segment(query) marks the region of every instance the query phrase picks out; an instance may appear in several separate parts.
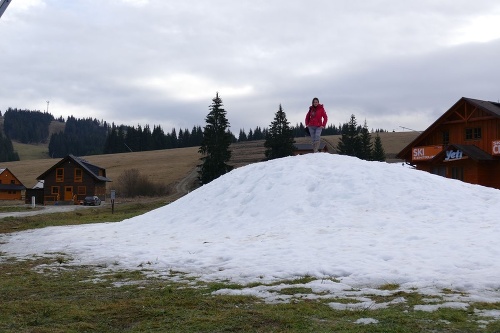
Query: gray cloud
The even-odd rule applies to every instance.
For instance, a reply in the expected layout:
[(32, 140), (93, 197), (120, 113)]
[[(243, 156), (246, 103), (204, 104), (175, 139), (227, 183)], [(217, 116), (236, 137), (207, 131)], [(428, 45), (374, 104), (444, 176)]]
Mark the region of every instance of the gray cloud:
[(417, 4), (392, 0), (380, 0), (362, 4), (343, 1), (296, 0), (292, 1), (212, 1), (190, 0), (179, 2), (152, 0), (133, 1), (61, 0), (14, 0), (0, 21), (0, 54), (2, 66), (0, 78), (0, 111), (12, 107), (43, 110), (50, 99), (50, 112), (56, 116), (92, 117), (121, 124), (161, 125), (166, 130), (203, 125), (212, 98), (219, 92), (223, 100), (233, 132), (237, 134), (240, 128), (268, 127), (281, 103), (292, 125), (301, 121), (313, 96), (317, 96), (324, 103), (333, 124), (345, 123), (353, 112), (361, 123), (366, 118), (369, 127), (400, 130), (400, 126), (423, 130), (462, 96), (490, 100), (500, 99), (495, 79), (499, 73), (494, 56), (500, 52), (500, 32), (484, 42), (485, 34), (500, 30), (500, 26), (477, 28), (477, 22), (495, 22), (485, 17), (500, 17), (500, 6), (490, 1), (422, 1)]

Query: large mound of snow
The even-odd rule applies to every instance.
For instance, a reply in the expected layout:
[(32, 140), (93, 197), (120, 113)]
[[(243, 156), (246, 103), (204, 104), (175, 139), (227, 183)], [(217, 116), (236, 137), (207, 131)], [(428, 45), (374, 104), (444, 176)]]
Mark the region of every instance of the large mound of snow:
[(175, 270), (195, 274), (206, 280), (228, 279), (238, 282), (260, 281), (265, 282), (302, 276), (334, 277), (351, 286), (375, 286), (387, 283), (395, 283), (409, 287), (425, 288), (430, 287), (472, 290), (492, 290), (500, 288), (500, 247), (500, 191), (444, 178), (393, 164), (363, 161), (352, 157), (326, 154), (310, 154), (254, 164), (234, 170), (171, 204), (123, 222), (47, 228), (0, 236), (0, 251), (7, 255), (20, 257), (47, 253), (62, 252), (72, 256), (77, 264), (104, 264), (121, 268), (138, 269), (145, 266), (156, 271)]

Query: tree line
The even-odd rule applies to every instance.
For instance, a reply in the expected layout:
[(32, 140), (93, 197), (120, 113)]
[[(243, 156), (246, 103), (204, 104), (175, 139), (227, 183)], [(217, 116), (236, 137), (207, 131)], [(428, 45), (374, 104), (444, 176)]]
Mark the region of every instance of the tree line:
[(46, 143), (49, 136), (49, 125), (55, 119), (52, 115), (46, 112), (15, 109), (9, 108), (4, 114), (4, 131), (7, 137), (12, 140), (16, 140), (22, 143), (29, 144)]
[(375, 161), (386, 161), (385, 152), (383, 148), (381, 140), (377, 132), (376, 138), (372, 141), (371, 133), (368, 129), (367, 122), (365, 121), (362, 127), (358, 125), (355, 115), (351, 115), (349, 122), (344, 125), (342, 130), (341, 137), (337, 145), (337, 151), (339, 154), (357, 157), (364, 160)]
[(3, 132), (1, 130), (0, 133), (0, 162), (14, 161), (18, 161), (20, 160), (17, 152), (15, 152), (13, 146), (12, 142), (8, 137), (4, 136)]
[[(5, 146), (0, 161), (7, 161), (18, 160), (19, 156), (9, 149), (12, 144), (11, 139), (24, 143), (42, 143), (49, 142), (49, 157), (60, 158), (71, 154), (79, 156), (102, 154), (108, 154), (200, 146), (202, 145), (204, 132), (201, 126), (194, 126), (191, 131), (187, 129), (172, 129), (170, 133), (165, 133), (160, 125), (154, 125), (152, 131), (149, 126), (131, 126), (110, 124), (104, 121), (90, 118), (80, 119), (70, 116), (65, 120), (61, 117), (55, 119), (51, 114), (44, 112), (9, 108), (4, 114), (4, 136), (2, 141)], [(265, 140), (276, 135), (272, 127), (264, 128), (258, 126), (246, 132), (240, 128), (238, 139), (227, 129), (231, 143), (258, 140)], [(323, 135), (336, 135), (346, 133), (352, 130), (348, 123), (337, 126), (330, 124), (323, 130)], [(302, 123), (292, 126), (288, 123), (286, 128), (291, 137), (303, 137), (305, 128)], [(49, 124), (55, 120), (66, 124), (63, 132), (53, 133), (49, 138)], [(366, 133), (366, 129), (356, 125), (355, 133)], [(349, 147), (351, 141), (346, 138), (346, 143)], [(378, 147), (376, 141), (374, 148)], [(358, 152), (354, 156), (359, 156)]]

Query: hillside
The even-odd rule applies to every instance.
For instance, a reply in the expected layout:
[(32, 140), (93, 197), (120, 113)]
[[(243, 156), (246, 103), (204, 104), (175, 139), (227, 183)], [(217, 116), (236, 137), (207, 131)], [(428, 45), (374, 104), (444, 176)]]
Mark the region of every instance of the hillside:
[[(49, 158), (48, 149), (48, 142), (44, 143), (36, 144), (26, 144), (18, 142), (14, 140), (12, 142), (14, 149), (18, 154), (21, 161), (28, 160), (36, 160), (40, 159)], [(49, 127), (49, 136), (48, 141), (52, 134), (64, 131), (65, 125), (66, 124), (58, 121), (52, 121)], [(4, 119), (3, 115), (0, 119), (0, 130), (3, 131), (3, 125)]]
[[(149, 177), (152, 181), (174, 185), (192, 172), (195, 167), (200, 163), (198, 147), (185, 148), (140, 152), (102, 155), (95, 155), (83, 157), (91, 163), (106, 168), (107, 176), (114, 181), (127, 169), (139, 169), (141, 173)], [(30, 187), (35, 186), (37, 177), (60, 160), (43, 157), (1, 163), (1, 167), (8, 167), (25, 186)], [(233, 155), (230, 164), (237, 167), (261, 161), (265, 158), (264, 153), (264, 140), (232, 144)], [(395, 162), (394, 156), (416, 137), (420, 133), (414, 132), (389, 132), (379, 134), (389, 162)], [(37, 146), (16, 144), (20, 156), (31, 156), (35, 158), (37, 149), (41, 151), (44, 145)], [(328, 144), (332, 152), (339, 139), (339, 136), (327, 136), (323, 138)], [(309, 142), (308, 138), (296, 138), (297, 143), (305, 143)], [(112, 189), (114, 183), (110, 183), (107, 189)], [(34, 149), (30, 154), (27, 149)]]

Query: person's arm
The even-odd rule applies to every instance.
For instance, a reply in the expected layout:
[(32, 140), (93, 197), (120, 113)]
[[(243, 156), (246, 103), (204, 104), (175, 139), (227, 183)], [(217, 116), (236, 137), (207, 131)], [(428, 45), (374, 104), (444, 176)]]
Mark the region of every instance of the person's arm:
[(327, 120), (328, 122), (328, 117), (326, 111), (327, 110), (322, 110), (324, 111), (323, 114), (324, 114), (323, 116), (323, 120), (322, 127), (325, 128), (326, 128)]

